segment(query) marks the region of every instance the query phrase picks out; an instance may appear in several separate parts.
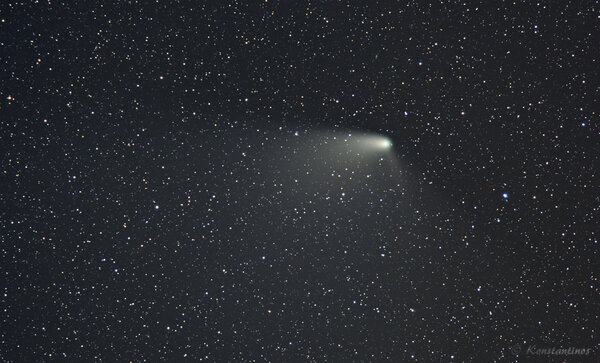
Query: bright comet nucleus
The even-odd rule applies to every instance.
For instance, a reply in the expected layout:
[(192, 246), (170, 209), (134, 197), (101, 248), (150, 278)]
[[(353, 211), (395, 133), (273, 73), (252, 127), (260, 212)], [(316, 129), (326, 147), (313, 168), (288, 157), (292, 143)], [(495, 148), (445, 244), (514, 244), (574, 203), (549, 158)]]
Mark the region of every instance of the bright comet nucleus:
[(375, 135), (368, 135), (363, 137), (363, 142), (366, 147), (375, 150), (386, 150), (392, 148), (392, 143), (390, 139), (386, 137), (378, 135), (374, 136)]
[(393, 144), (391, 140), (387, 137), (382, 135), (372, 134), (352, 134), (343, 140), (351, 152), (356, 152), (360, 154), (366, 153), (370, 153), (387, 152), (392, 148)]
[(382, 137), (380, 139), (375, 141), (377, 147), (383, 149), (388, 149), (392, 147), (392, 143), (388, 138)]

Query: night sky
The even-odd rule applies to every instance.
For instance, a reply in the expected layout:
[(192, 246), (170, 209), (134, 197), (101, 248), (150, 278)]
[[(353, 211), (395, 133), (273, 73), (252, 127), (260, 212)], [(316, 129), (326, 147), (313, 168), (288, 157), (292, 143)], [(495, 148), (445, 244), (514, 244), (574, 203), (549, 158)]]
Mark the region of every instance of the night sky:
[[(17, 362), (57, 360), (82, 361), (417, 361), (422, 362), (597, 361), (599, 356), (600, 302), (599, 201), (600, 6), (596, 1), (504, 2), (410, 1), (406, 2), (278, 1), (5, 1), (0, 6), (0, 360)], [(542, 357), (526, 353), (531, 344), (539, 348), (592, 348), (589, 356)]]

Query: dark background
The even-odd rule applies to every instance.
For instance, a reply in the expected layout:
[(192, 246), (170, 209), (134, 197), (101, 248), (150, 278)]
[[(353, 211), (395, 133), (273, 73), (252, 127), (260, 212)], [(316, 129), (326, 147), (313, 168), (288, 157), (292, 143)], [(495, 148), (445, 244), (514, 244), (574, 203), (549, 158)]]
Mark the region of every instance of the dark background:
[[(526, 347), (589, 348), (597, 358), (599, 301), (598, 260), (598, 133), (600, 6), (594, 1), (534, 2), (296, 2), (221, 1), (3, 2), (0, 6), (0, 229), (0, 359), (9, 361), (72, 360), (106, 360), (315, 361), (530, 361)], [(320, 152), (318, 135), (351, 130), (378, 133), (391, 138), (399, 170), (375, 163), (353, 164), (352, 159)], [(521, 345), (519, 357), (507, 348)]]

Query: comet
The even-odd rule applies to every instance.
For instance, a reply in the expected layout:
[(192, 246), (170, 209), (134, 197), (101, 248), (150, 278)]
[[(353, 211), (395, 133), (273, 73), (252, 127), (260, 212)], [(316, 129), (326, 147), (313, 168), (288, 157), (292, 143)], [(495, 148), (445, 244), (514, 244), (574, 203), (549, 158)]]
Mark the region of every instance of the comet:
[(355, 152), (362, 154), (369, 153), (377, 153), (386, 152), (390, 150), (393, 146), (391, 139), (387, 137), (382, 135), (376, 134), (362, 133), (364, 134), (349, 134), (344, 140), (345, 143), (350, 151)]

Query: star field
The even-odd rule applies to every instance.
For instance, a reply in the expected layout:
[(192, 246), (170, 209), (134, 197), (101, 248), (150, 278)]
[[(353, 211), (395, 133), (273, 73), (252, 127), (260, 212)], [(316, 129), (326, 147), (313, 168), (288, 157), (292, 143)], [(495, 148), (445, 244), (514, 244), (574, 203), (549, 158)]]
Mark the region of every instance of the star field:
[(600, 300), (598, 225), (600, 207), (597, 168), (600, 164), (599, 130), (600, 6), (595, 2), (502, 2), (412, 1), (390, 4), (381, 2), (193, 1), (7, 1), (0, 4), (0, 290), (0, 360), (9, 361), (325, 361), (507, 362), (557, 358), (531, 355), (527, 347), (590, 348), (589, 356), (560, 356), (560, 360), (597, 361)]

